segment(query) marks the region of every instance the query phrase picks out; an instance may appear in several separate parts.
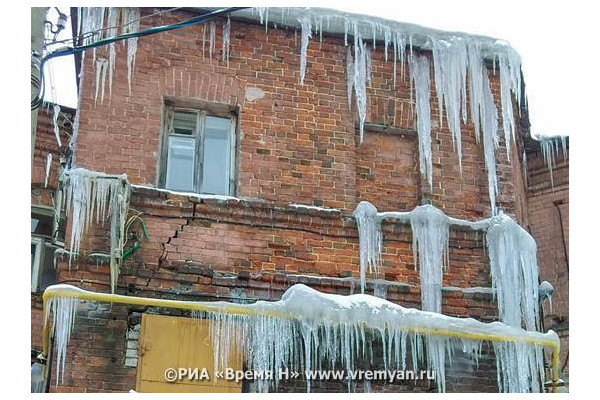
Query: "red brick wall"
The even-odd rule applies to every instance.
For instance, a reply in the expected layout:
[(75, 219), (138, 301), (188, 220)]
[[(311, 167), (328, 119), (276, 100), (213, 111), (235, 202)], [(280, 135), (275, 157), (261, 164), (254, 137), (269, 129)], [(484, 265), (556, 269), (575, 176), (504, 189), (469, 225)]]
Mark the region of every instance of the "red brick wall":
[[(228, 66), (220, 60), (220, 23), (217, 30), (216, 51), (212, 61), (202, 56), (202, 27), (193, 27), (140, 39), (131, 94), (128, 90), (125, 48), (117, 44), (117, 67), (110, 97), (94, 102), (95, 76), (90, 55), (86, 53), (76, 157), (78, 166), (111, 173), (127, 173), (132, 184), (156, 185), (163, 98), (196, 99), (241, 106), (238, 196), (251, 200), (234, 201), (201, 200), (135, 188), (131, 206), (142, 212), (151, 238), (124, 263), (118, 287), (119, 293), (142, 296), (199, 299), (278, 299), (286, 288), (299, 281), (326, 292), (346, 294), (360, 290), (353, 279), (358, 277), (358, 236), (351, 213), (357, 203), (366, 198), (382, 211), (411, 210), (428, 194), (420, 180), (414, 116), (411, 110), (408, 78), (399, 75), (393, 88), (392, 64), (383, 62), (380, 45), (373, 55), (373, 80), (369, 89), (370, 109), (367, 122), (392, 125), (402, 130), (402, 134), (365, 132), (365, 141), (359, 145), (355, 110), (350, 111), (346, 91), (344, 39), (326, 36), (321, 46), (316, 39), (309, 47), (307, 73), (304, 86), (299, 85), (299, 37), (294, 31), (270, 29), (267, 35), (263, 26), (232, 21), (231, 58)], [(134, 382), (134, 372), (122, 368), (127, 312), (119, 308), (90, 314), (82, 310), (83, 325), (75, 327), (76, 345), (70, 346), (65, 383), (54, 390), (91, 391), (128, 390)], [(434, 121), (433, 135), (434, 183), (432, 202), (453, 217), (476, 219), (490, 215), (482, 145), (476, 142), (470, 125), (463, 127), (463, 175), (458, 174), (458, 160), (446, 122), (441, 130)], [(387, 291), (390, 300), (409, 307), (420, 307), (419, 279), (412, 256), (410, 227), (385, 223), (384, 228), (384, 268), (380, 274), (368, 276), (396, 282)], [(450, 267), (444, 277), (444, 285), (461, 288), (490, 285), (489, 269), (481, 238), (471, 231), (451, 231)], [(108, 224), (91, 228), (81, 247), (81, 256), (69, 267), (64, 260), (60, 266), (59, 281), (109, 292), (109, 267), (88, 258), (91, 252), (108, 252)], [(470, 316), (487, 321), (496, 319), (497, 310), (488, 293), (468, 293), (448, 287), (443, 296), (444, 314)], [(523, 220), (524, 184), (509, 165), (503, 147), (497, 152), (501, 207)], [(115, 336), (110, 352), (95, 355), (93, 364), (84, 354), (92, 325), (98, 323)], [(303, 211), (287, 206), (292, 202), (339, 208), (340, 212)], [(181, 12), (176, 15), (144, 19), (148, 26), (170, 23), (187, 17)], [(480, 373), (479, 389), (496, 390), (496, 381)], [(260, 88), (266, 96), (252, 101), (245, 99), (246, 88)], [(437, 105), (432, 92), (432, 118), (437, 121)], [(85, 387), (86, 376), (103, 383)], [(492, 75), (495, 96), (499, 97), (498, 78)], [(39, 318), (32, 316), (33, 330), (39, 330)], [(98, 58), (106, 51), (98, 49)]]
[[(569, 236), (569, 163), (563, 159), (562, 151), (556, 158), (556, 167), (553, 171), (554, 187), (551, 186), (550, 174), (540, 150), (528, 152), (528, 212), (529, 228), (537, 243), (538, 249), (538, 261), (540, 268), (540, 279), (549, 281), (555, 288), (551, 310), (548, 302), (544, 306), (544, 325), (546, 329), (555, 329), (561, 338), (561, 362), (566, 362), (568, 355), (569, 285), (568, 250)], [(568, 363), (563, 371), (568, 374)]]

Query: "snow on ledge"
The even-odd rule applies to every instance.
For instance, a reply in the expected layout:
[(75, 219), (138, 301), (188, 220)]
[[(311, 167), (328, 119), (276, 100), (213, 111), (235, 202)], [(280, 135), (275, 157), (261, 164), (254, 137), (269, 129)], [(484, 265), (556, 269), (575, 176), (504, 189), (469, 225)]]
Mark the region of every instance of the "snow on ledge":
[(341, 212), (341, 210), (336, 208), (321, 207), (319, 206), (300, 204), (294, 203), (290, 203), (288, 206), (292, 208), (308, 210), (314, 210), (322, 212)]

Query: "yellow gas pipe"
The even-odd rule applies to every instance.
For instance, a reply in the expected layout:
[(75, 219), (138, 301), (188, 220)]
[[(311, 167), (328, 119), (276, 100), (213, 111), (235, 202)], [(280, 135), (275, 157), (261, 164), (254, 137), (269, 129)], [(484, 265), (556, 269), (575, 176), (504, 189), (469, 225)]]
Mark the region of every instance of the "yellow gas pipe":
[[(147, 298), (105, 293), (96, 293), (73, 287), (64, 289), (48, 288), (43, 295), (43, 315), (45, 316), (47, 311), (47, 302), (50, 298), (61, 297), (73, 298), (84, 300), (132, 305), (147, 306), (199, 311), (216, 312), (244, 315), (260, 315), (277, 318), (300, 319), (299, 315), (289, 314), (264, 310), (256, 310), (233, 304), (223, 305), (216, 305), (209, 302), (202, 302)], [(552, 384), (553, 392), (557, 392), (559, 380), (559, 344), (549, 339), (541, 339), (528, 337), (508, 335), (461, 332), (431, 328), (409, 327), (405, 330), (409, 332), (438, 336), (478, 340), (516, 342), (541, 345), (552, 349)], [(38, 358), (45, 360), (48, 353), (49, 331), (49, 321), (45, 317), (43, 331), (43, 350)]]

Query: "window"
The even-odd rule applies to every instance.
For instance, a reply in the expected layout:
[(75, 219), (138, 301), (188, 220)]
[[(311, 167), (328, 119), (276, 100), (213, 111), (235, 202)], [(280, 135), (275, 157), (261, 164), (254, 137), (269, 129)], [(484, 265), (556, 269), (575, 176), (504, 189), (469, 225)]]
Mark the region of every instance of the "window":
[(221, 195), (233, 195), (235, 190), (234, 177), (235, 155), (235, 119), (232, 113), (212, 113), (202, 110), (175, 108), (168, 106), (165, 115), (165, 132), (160, 186), (170, 190)]

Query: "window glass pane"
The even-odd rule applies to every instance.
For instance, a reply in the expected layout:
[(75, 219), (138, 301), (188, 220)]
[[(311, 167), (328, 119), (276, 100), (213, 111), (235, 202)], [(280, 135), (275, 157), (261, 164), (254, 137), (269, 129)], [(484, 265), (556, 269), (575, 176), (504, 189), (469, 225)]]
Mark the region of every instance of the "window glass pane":
[(183, 191), (194, 191), (194, 175), (195, 153), (195, 139), (175, 136), (170, 136), (168, 145), (167, 165), (166, 188), (169, 189)]
[(211, 194), (230, 195), (229, 185), (230, 175), (231, 140), (231, 119), (211, 116), (207, 116), (206, 120), (204, 142), (204, 160), (203, 169), (202, 192)]
[(197, 115), (196, 113), (180, 112), (175, 112), (173, 118), (173, 130), (175, 134), (195, 135), (196, 131)]

